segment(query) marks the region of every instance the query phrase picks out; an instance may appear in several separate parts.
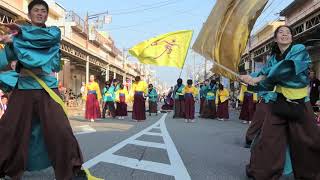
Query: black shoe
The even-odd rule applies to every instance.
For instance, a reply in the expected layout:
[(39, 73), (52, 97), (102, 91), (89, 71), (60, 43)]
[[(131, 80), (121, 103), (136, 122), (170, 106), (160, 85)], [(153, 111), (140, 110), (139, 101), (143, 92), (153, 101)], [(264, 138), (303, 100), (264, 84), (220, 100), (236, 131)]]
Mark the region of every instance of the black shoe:
[(72, 179), (73, 180), (88, 180), (88, 178), (86, 172), (84, 170), (80, 170), (80, 171), (76, 173)]

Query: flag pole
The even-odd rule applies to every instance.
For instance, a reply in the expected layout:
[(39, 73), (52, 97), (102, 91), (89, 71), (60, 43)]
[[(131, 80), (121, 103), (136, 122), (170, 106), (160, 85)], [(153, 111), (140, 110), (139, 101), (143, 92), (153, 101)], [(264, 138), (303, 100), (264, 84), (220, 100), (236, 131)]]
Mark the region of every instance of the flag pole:
[(227, 71), (232, 74), (238, 78), (240, 75), (241, 74), (235, 73), (237, 72), (233, 71), (230, 69), (214, 61), (213, 60), (213, 64), (216, 65), (217, 65)]
[[(217, 65), (227, 71), (232, 74), (238, 78), (240, 77), (240, 74), (239, 74), (224, 66), (214, 61), (213, 60), (213, 64), (216, 65)], [(245, 86), (249, 86), (248, 85), (240, 81), (240, 85), (241, 84)]]
[(182, 71), (184, 67), (185, 66), (183, 66), (180, 72), (179, 77), (180, 79), (181, 77)]
[[(182, 72), (184, 68), (185, 64), (185, 62), (187, 58), (189, 51), (190, 47), (189, 49), (188, 47), (187, 54), (185, 57), (184, 62), (179, 75), (179, 78), (181, 78)], [(189, 46), (190, 46), (190, 45), (189, 44)]]

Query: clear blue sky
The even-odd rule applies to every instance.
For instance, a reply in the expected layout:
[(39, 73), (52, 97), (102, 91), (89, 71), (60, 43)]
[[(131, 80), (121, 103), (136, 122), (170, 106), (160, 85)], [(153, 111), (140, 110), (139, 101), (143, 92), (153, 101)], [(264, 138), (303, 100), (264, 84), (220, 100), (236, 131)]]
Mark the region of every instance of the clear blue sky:
[[(194, 30), (193, 42), (201, 29), (202, 24), (206, 19), (215, 3), (215, 0), (96, 0), (92, 1), (84, 0), (79, 0), (75, 1), (71, 0), (55, 0), (67, 10), (72, 10), (74, 11), (83, 17), (87, 11), (92, 14), (108, 11), (112, 16), (112, 23), (108, 25), (104, 26), (104, 30), (108, 31), (115, 41), (118, 48), (129, 48), (138, 43), (154, 36), (172, 31), (187, 29)], [(254, 29), (259, 29), (269, 21), (271, 21), (277, 18), (280, 11), (294, 0), (269, 0), (267, 8), (259, 18)], [(180, 72), (178, 69), (165, 67), (154, 67), (157, 73), (157, 77), (169, 84), (174, 84)], [(201, 65), (204, 61), (201, 56), (196, 56), (196, 63)], [(192, 64), (191, 51), (186, 61), (187, 66)], [(185, 78), (185, 72), (183, 71), (182, 77)]]

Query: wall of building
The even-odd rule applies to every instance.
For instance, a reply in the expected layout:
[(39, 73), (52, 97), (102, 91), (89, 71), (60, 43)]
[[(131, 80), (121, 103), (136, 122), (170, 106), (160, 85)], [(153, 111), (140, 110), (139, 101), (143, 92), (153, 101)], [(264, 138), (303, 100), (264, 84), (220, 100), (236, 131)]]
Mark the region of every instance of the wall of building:
[(294, 24), (301, 19), (302, 19), (315, 11), (320, 8), (320, 0), (305, 0), (297, 6), (293, 7), (295, 8), (290, 9), (290, 12), (286, 14), (286, 24), (287, 24), (291, 25)]

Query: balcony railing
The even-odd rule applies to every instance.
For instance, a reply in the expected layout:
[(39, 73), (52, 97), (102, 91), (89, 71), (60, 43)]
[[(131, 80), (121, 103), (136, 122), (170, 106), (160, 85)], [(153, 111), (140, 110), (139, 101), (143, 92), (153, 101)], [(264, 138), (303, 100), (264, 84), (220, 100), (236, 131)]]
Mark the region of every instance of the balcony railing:
[[(109, 37), (106, 37), (101, 34), (94, 28), (93, 28), (90, 33), (92, 33), (92, 37), (90, 37), (90, 40), (94, 41), (99, 44), (104, 46), (106, 48), (105, 46), (108, 46), (108, 51), (115, 57), (122, 54), (122, 52), (114, 45), (114, 41)], [(74, 12), (72, 11), (70, 11), (66, 13), (66, 21), (69, 22), (75, 22), (75, 26), (74, 27), (78, 32), (83, 33), (87, 35), (87, 30), (85, 21), (78, 15)]]
[(70, 11), (66, 13), (66, 22), (75, 22), (76, 26), (75, 26), (78, 31), (80, 32), (84, 32), (86, 35), (87, 33), (85, 22), (81, 17), (74, 12), (72, 11)]

